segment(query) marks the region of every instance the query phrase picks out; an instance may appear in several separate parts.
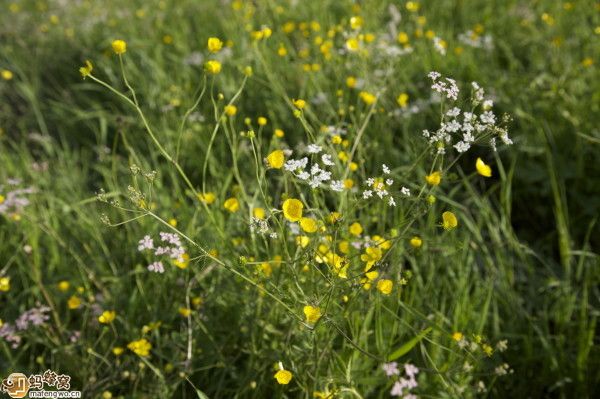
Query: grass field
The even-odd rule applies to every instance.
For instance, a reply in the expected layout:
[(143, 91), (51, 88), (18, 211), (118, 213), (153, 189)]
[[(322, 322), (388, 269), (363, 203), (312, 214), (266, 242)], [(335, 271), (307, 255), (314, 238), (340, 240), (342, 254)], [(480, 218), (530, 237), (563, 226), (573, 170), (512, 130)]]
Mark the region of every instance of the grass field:
[[(42, 374), (47, 370), (70, 377), (70, 389), (92, 398), (593, 398), (600, 394), (600, 227), (600, 2), (589, 0), (464, 0), (394, 1), (204, 0), (124, 1), (8, 0), (0, 2), (0, 379), (12, 373)], [(44, 377), (46, 390), (63, 390)]]

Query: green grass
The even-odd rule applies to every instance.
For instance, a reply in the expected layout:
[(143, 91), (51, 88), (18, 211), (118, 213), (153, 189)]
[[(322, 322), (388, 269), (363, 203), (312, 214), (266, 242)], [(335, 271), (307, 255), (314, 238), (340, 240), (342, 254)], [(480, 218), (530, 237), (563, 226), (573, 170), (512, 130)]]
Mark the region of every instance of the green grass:
[[(343, 398), (388, 398), (395, 380), (384, 375), (381, 364), (391, 360), (420, 367), (414, 394), (424, 398), (525, 397), (593, 397), (600, 389), (600, 353), (598, 349), (599, 281), (600, 84), (598, 79), (600, 6), (592, 1), (421, 1), (418, 12), (407, 11), (406, 2), (363, 1), (357, 9), (351, 1), (295, 2), (291, 1), (229, 2), (167, 1), (70, 3), (16, 0), (0, 6), (0, 70), (12, 71), (12, 79), (0, 79), (0, 195), (8, 196), (8, 178), (21, 178), (20, 187), (34, 187), (28, 207), (0, 214), (0, 278), (10, 278), (10, 287), (0, 291), (0, 320), (10, 326), (27, 308), (49, 306), (49, 320), (21, 332), (18, 348), (0, 336), (0, 378), (17, 371), (29, 375), (49, 369), (72, 376), (71, 386), (87, 397), (312, 398), (315, 390)], [(449, 145), (443, 157), (420, 135), (423, 129), (435, 131), (452, 102), (430, 103), (430, 70), (456, 79), (461, 89), (460, 107), (470, 108), (469, 85), (476, 80), (493, 100), (496, 119), (503, 120), (515, 144), (492, 150), (483, 138), (461, 156)], [(358, 191), (313, 189), (282, 169), (267, 169), (263, 160), (273, 149), (291, 149), (296, 160), (314, 142), (333, 156), (335, 178), (350, 177)], [(375, 286), (364, 290), (364, 250), (348, 246), (348, 279), (339, 278), (319, 246), (325, 244), (342, 256), (338, 244), (376, 235), (391, 243), (373, 269), (394, 283), (391, 295), (383, 295)], [(137, 250), (139, 239), (167, 231), (179, 233), (191, 260), (183, 270), (166, 261), (164, 275), (146, 270), (155, 257)], [(313, 233), (306, 248), (297, 245), (295, 234), (280, 212), (285, 198), (298, 198), (327, 231)], [(390, 28), (392, 2), (403, 16), (395, 29), (409, 34), (412, 53), (388, 57), (378, 44)], [(365, 178), (380, 177), (383, 163), (391, 167), (396, 208), (376, 198), (362, 199)], [(474, 48), (460, 42), (459, 35), (479, 25), (492, 38), (493, 49)], [(253, 206), (265, 208), (274, 239), (248, 229)], [(344, 53), (346, 36), (374, 33), (374, 42), (361, 44), (368, 52)], [(205, 48), (208, 37), (232, 40), (233, 46), (212, 57)], [(348, 147), (333, 143), (323, 126), (345, 127)], [(153, 345), (148, 356), (138, 356), (126, 346), (144, 337)], [(203, 72), (203, 61), (222, 56), (223, 70), (215, 76)], [(419, 111), (402, 116), (396, 97), (405, 92)], [(440, 227), (443, 211), (455, 212), (459, 226), (448, 232)], [(319, 306), (323, 315), (315, 325), (305, 322), (304, 305)], [(294, 375), (289, 385), (279, 385), (274, 377), (279, 362)], [(329, 29), (335, 30), (330, 59), (320, 52), (319, 36), (327, 42)], [(474, 165), (478, 156), (493, 168), (491, 179), (478, 175)], [(249, 31), (265, 25), (273, 30), (269, 39), (254, 41)], [(121, 63), (110, 47), (115, 38), (128, 42)], [(425, 175), (442, 169), (442, 182), (437, 188), (425, 184)], [(446, 41), (446, 55), (439, 54), (426, 31)], [(116, 319), (107, 326), (97, 321), (104, 310), (116, 310)], [(358, 166), (354, 172), (335, 155), (343, 149)], [(229, 197), (238, 198), (240, 210), (232, 214), (222, 207)], [(83, 79), (78, 70), (88, 58), (94, 64), (92, 75)], [(291, 99), (304, 98), (310, 105), (296, 116)], [(379, 96), (372, 106), (360, 100), (361, 89)], [(216, 201), (207, 205), (196, 197), (199, 192), (214, 192)], [(236, 116), (221, 118), (225, 104), (236, 104)], [(349, 26), (352, 15), (365, 20), (359, 33)], [(348, 232), (354, 221), (364, 228), (359, 239)], [(460, 331), (469, 345), (463, 349), (451, 336)], [(346, 78), (356, 76), (363, 88), (348, 88)], [(512, 371), (500, 377), (495, 370), (506, 362)], [(294, 33), (282, 31), (287, 20), (298, 24)], [(420, 236), (424, 245), (413, 249), (408, 240)], [(328, 220), (332, 210), (344, 217), (332, 225)], [(67, 304), (74, 295), (82, 302), (73, 310)], [(304, 65), (319, 64), (320, 71), (305, 72)], [(409, 199), (399, 194), (402, 185), (412, 190)], [(269, 119), (265, 127), (256, 125), (259, 115)], [(491, 357), (483, 353), (486, 344), (495, 348)], [(286, 132), (283, 138), (274, 137), (275, 128)], [(300, 22), (307, 22), (306, 37), (300, 31)], [(505, 352), (495, 346), (506, 339)], [(282, 45), (289, 54), (277, 55)]]

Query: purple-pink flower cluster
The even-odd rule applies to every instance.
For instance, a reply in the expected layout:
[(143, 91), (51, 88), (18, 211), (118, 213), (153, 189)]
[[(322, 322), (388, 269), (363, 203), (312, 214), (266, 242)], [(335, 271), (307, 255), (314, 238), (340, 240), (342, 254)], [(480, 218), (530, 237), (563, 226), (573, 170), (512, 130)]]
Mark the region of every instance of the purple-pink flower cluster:
[(46, 313), (49, 313), (51, 309), (46, 306), (39, 306), (28, 310), (23, 313), (15, 320), (14, 325), (10, 323), (4, 323), (0, 328), (0, 338), (2, 338), (9, 342), (13, 348), (19, 347), (22, 338), (18, 333), (25, 331), (31, 327), (43, 325), (51, 317)]
[[(418, 386), (418, 382), (416, 380), (416, 376), (419, 372), (419, 368), (407, 362), (404, 366), (404, 376), (400, 377), (394, 384), (390, 393), (393, 396), (401, 397), (404, 399), (417, 399), (417, 396), (411, 393), (410, 391)], [(396, 361), (381, 365), (387, 377), (400, 376), (401, 372)]]

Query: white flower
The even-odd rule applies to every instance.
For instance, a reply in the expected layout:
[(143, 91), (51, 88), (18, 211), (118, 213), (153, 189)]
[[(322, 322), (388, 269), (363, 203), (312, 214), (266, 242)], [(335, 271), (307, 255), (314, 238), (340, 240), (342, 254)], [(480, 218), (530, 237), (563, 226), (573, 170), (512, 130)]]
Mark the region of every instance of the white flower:
[(455, 108), (452, 108), (446, 112), (446, 115), (450, 117), (455, 118), (459, 115), (460, 115), (461, 110), (457, 107), (453, 107)]
[(149, 235), (145, 235), (143, 239), (139, 241), (138, 246), (138, 251), (142, 251), (146, 249), (153, 249), (154, 243), (153, 244), (153, 240)]
[(410, 196), (411, 194), (410, 189), (407, 188), (403, 186), (401, 189), (401, 193), (406, 196)]
[(363, 193), (363, 198), (366, 199), (372, 197), (372, 190), (365, 190)]
[(382, 165), (383, 173), (385, 174), (389, 174), (390, 172), (390, 171), (389, 167), (385, 164)]
[(470, 148), (470, 144), (466, 142), (460, 141), (454, 145), (454, 148), (460, 153), (466, 152)]
[(391, 186), (394, 182), (394, 180), (392, 179), (386, 179), (386, 185)]
[(323, 154), (321, 158), (322, 161), (324, 165), (331, 166), (335, 165), (334, 164), (334, 162), (332, 160), (331, 155), (327, 154)]
[(149, 271), (157, 273), (164, 273), (164, 267), (162, 263), (163, 262), (158, 261), (149, 265), (147, 268)]
[(339, 192), (343, 191), (344, 187), (344, 185), (342, 181), (340, 180), (336, 180), (332, 181), (330, 186), (333, 191)]
[(315, 144), (311, 144), (307, 147), (307, 151), (308, 153), (312, 153), (314, 154), (319, 153), (322, 151), (322, 147)]
[(428, 77), (430, 78), (434, 81), (441, 77), (441, 74), (435, 71), (431, 71), (430, 73), (429, 71)]
[(391, 206), (396, 206), (396, 203), (393, 197), (391, 196), (389, 196), (388, 199), (388, 205)]

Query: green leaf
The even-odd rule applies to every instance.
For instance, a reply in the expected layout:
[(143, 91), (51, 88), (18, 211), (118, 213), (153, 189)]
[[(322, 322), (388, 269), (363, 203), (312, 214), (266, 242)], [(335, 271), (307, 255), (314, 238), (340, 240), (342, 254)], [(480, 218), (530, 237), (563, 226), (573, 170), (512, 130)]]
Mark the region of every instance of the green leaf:
[(409, 352), (412, 348), (418, 344), (432, 329), (432, 327), (428, 327), (422, 331), (416, 336), (402, 345), (388, 356), (388, 361), (392, 361), (397, 359)]

